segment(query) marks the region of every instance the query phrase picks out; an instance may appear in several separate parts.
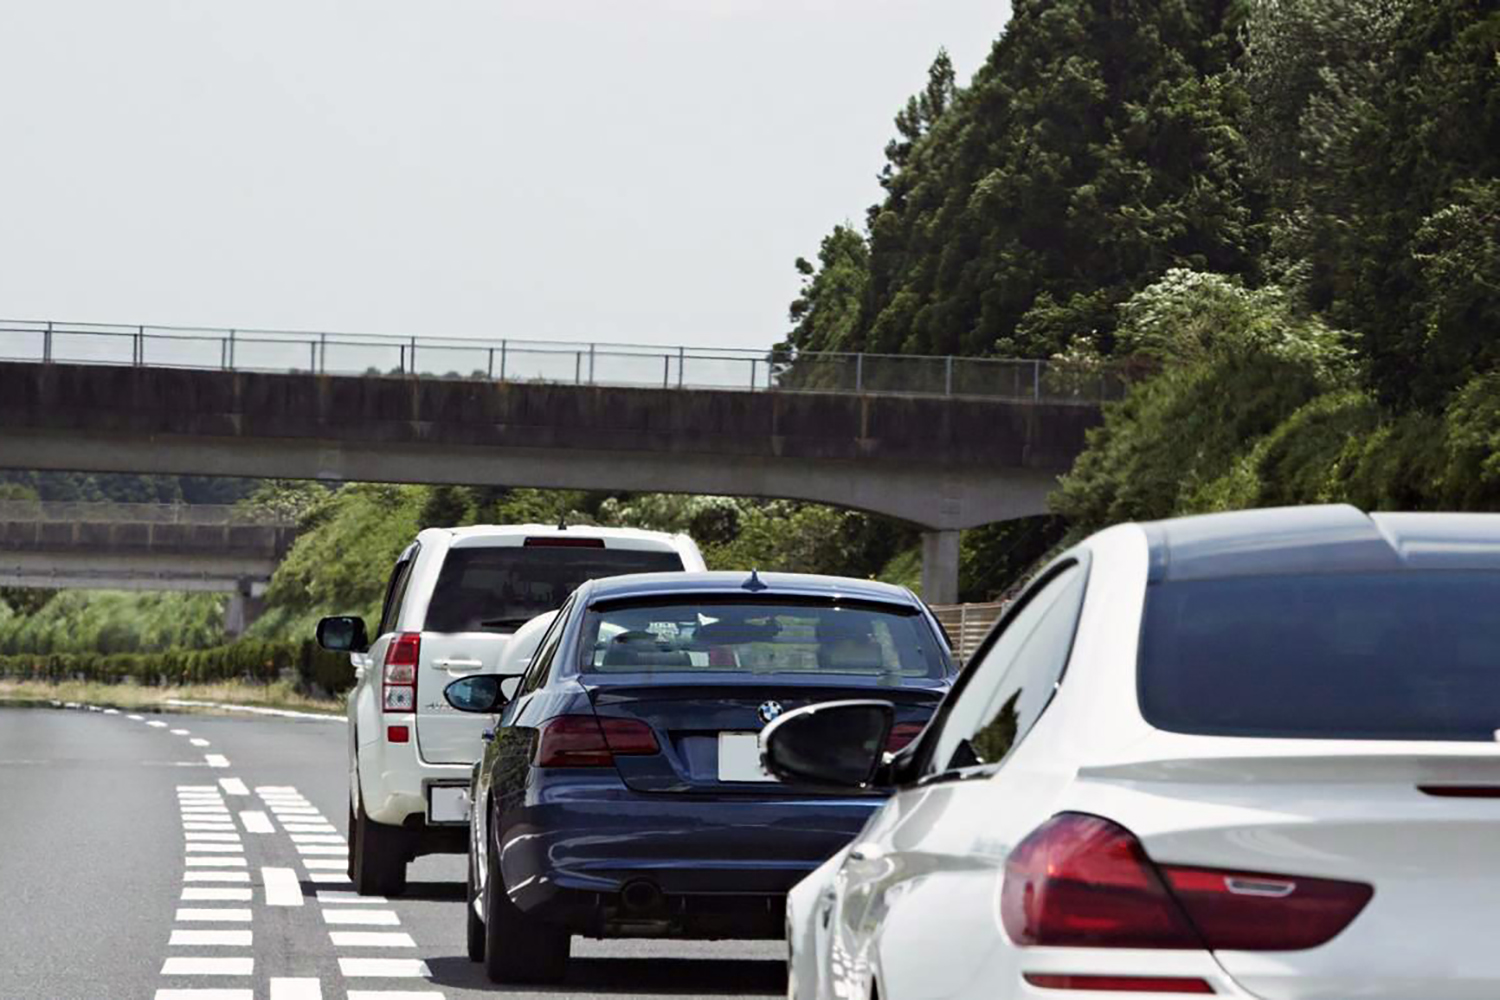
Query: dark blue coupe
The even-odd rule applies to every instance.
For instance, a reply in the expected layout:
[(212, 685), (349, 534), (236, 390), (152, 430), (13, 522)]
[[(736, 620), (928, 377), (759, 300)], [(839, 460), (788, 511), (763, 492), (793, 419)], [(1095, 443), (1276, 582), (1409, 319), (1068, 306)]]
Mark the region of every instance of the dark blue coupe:
[(449, 686), (449, 703), (468, 711), (498, 713), (497, 725), (473, 777), (468, 920), (468, 950), (495, 982), (556, 981), (564, 976), (572, 934), (600, 937), (775, 938), (783, 935), (786, 891), (856, 835), (881, 801), (880, 793), (852, 794), (779, 784), (761, 769), (758, 732), (782, 712), (823, 701), (875, 696), (898, 706), (889, 750), (917, 736), (956, 675), (946, 639), (927, 608), (905, 588), (852, 579), (788, 574), (674, 573), (626, 576), (585, 583), (566, 601), (519, 681), (491, 676), (468, 677)]

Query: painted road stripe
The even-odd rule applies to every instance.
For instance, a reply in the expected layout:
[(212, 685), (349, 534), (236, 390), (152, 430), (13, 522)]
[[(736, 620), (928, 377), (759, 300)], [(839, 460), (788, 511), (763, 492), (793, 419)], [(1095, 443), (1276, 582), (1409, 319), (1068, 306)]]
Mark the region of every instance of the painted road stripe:
[(112, 708), (103, 708), (103, 714), (110, 715), (115, 715), (119, 714), (119, 710)]
[(241, 843), (240, 836), (237, 832), (226, 833), (218, 832), (205, 832), (185, 830), (183, 835), (187, 841), (200, 842), (224, 842)]
[(218, 789), (216, 785), (212, 784), (194, 784), (192, 785), (176, 785), (175, 787), (178, 792), (213, 792), (217, 793)]
[[(254, 991), (249, 989), (158, 989), (154, 995), (154, 1000), (254, 1000)], [(389, 993), (387, 1000), (394, 995)]]
[(154, 728), (167, 728), (167, 723), (157, 720), (147, 721), (147, 725)]
[(281, 867), (263, 867), (260, 872), (265, 890), (266, 904), (274, 906), (304, 906), (304, 897), (299, 879), (293, 869)]
[(250, 795), (249, 790), (242, 780), (238, 778), (231, 777), (220, 779), (219, 784), (226, 794), (239, 796)]
[(369, 947), (412, 948), (416, 947), (416, 943), (408, 933), (402, 932), (358, 931), (330, 931), (331, 942), (336, 947)]
[(331, 824), (321, 823), (306, 823), (282, 822), (282, 827), (289, 833), (339, 833), (338, 829)]
[(339, 965), (344, 977), (357, 978), (373, 977), (428, 978), (432, 975), (425, 962), (420, 959), (394, 958), (339, 958)]
[(344, 837), (338, 833), (332, 834), (290, 833), (291, 839), (296, 844), (344, 844)]
[(136, 721), (143, 721), (143, 716), (136, 714), (129, 714), (126, 718)]
[(253, 957), (217, 958), (191, 958), (171, 957), (166, 959), (161, 971), (161, 975), (180, 975), (203, 976), (223, 975), (232, 976), (253, 976), (254, 962)]
[(182, 877), (184, 882), (216, 882), (247, 883), (251, 880), (249, 873), (245, 871), (232, 870), (193, 870), (184, 872)]
[(211, 856), (209, 857), (188, 857), (184, 859), (186, 865), (191, 866), (214, 867), (244, 867), (247, 863), (243, 856)]
[(357, 908), (325, 910), (320, 912), (325, 923), (334, 924), (377, 926), (400, 926), (399, 916), (392, 910), (370, 910)]
[(251, 810), (239, 812), (240, 820), (248, 833), (269, 834), (275, 832), (275, 828), (269, 817), (262, 811)]
[(253, 900), (253, 890), (249, 888), (229, 887), (203, 887), (187, 886), (182, 889), (180, 899), (185, 902), (227, 901), (234, 902), (247, 902)]
[(183, 825), (184, 831), (214, 831), (233, 832), (237, 829), (232, 822), (195, 821), (184, 820)]
[(295, 786), (256, 786), (256, 793), (269, 792), (296, 792)]
[(346, 885), (352, 884), (344, 871), (324, 871), (318, 870), (309, 872), (305, 875), (308, 881), (320, 883), (340, 883)]
[(300, 859), (306, 869), (324, 869), (345, 870), (348, 862), (334, 858), (305, 858)]
[(251, 947), (253, 943), (252, 930), (217, 930), (173, 929), (169, 943), (170, 946), (220, 946)]
[(230, 762), (225, 756), (218, 754), (207, 754), (203, 757), (208, 766), (218, 768), (224, 768), (230, 766)]
[(181, 736), (189, 735), (189, 731), (185, 729), (171, 729), (170, 732), (172, 735), (176, 735)]
[(317, 899), (320, 904), (371, 904), (386, 905), (388, 901), (385, 896), (362, 896), (355, 892), (334, 890), (318, 890)]
[(319, 978), (270, 978), (270, 1000), (322, 1000), (321, 984)]
[(445, 994), (437, 991), (397, 991), (375, 990), (352, 990), (347, 993), (347, 1000), (445, 1000)]
[[(321, 821), (322, 817), (321, 811), (314, 807), (291, 807), (279, 806), (273, 803), (267, 805), (271, 812), (282, 818), (303, 817), (315, 817)], [(308, 822), (316, 821), (310, 818), (299, 821)]]
[(239, 843), (230, 844), (226, 843), (190, 843), (185, 845), (187, 851), (204, 853), (219, 852), (234, 853), (243, 851), (243, 845)]
[(206, 747), (210, 745), (210, 741), (202, 738), (193, 738), (188, 742), (195, 747)]
[(301, 855), (336, 856), (342, 856), (347, 854), (347, 848), (340, 845), (308, 844), (295, 844), (298, 851)]
[(177, 908), (174, 920), (178, 922), (242, 922), (247, 923), (251, 921), (251, 910), (247, 908)]

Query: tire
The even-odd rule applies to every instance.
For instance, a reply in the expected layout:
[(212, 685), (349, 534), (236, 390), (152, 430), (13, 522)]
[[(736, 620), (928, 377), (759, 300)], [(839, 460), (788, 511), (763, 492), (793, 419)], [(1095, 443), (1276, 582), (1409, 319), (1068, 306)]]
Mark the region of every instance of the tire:
[(351, 879), (357, 894), (393, 896), (402, 894), (406, 887), (406, 861), (404, 851), (404, 830), (371, 820), (364, 812), (361, 801), (355, 810), (354, 819), (353, 844), (350, 853)]
[(475, 907), (477, 896), (475, 889), (475, 877), (473, 857), (473, 847), (471, 843), (468, 859), (468, 870), (466, 900), (466, 942), (468, 958), (474, 962), (483, 962), (486, 953), (485, 925), (476, 914)]
[(484, 957), (485, 972), (492, 983), (558, 984), (564, 978), (570, 950), (571, 936), (565, 928), (549, 925), (530, 917), (512, 903), (506, 891), (492, 838), (487, 838), (486, 846), (489, 876), (485, 886)]

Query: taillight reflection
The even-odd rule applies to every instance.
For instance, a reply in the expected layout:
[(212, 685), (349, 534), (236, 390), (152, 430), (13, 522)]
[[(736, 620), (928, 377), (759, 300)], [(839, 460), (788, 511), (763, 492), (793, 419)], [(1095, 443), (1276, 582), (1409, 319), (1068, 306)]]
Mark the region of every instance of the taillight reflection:
[(893, 726), (886, 743), (885, 750), (890, 753), (895, 753), (910, 744), (924, 730), (924, 725), (916, 723), (901, 723)]

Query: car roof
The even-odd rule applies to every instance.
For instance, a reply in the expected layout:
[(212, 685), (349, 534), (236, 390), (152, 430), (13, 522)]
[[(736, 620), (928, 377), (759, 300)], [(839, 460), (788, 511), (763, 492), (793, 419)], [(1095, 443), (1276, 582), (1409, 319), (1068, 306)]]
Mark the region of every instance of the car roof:
[(439, 529), (457, 538), (504, 537), (515, 535), (536, 536), (562, 536), (577, 535), (582, 537), (648, 539), (669, 542), (681, 536), (674, 533), (624, 527), (610, 527), (587, 525), (560, 527), (556, 524), (483, 524)]
[(1441, 569), (1457, 570), (1500, 569), (1500, 514), (1444, 513), (1367, 513), (1349, 505), (1321, 505), (1226, 512), (1143, 523), (1150, 547), (1152, 581), (1202, 579), (1254, 575), (1275, 575)]
[(734, 595), (770, 599), (790, 597), (841, 598), (920, 607), (920, 601), (905, 587), (875, 581), (827, 575), (784, 573), (753, 573), (759, 587), (752, 585), (752, 571), (709, 571), (633, 574), (603, 578), (589, 582), (587, 598), (590, 602), (645, 597), (684, 595)]

